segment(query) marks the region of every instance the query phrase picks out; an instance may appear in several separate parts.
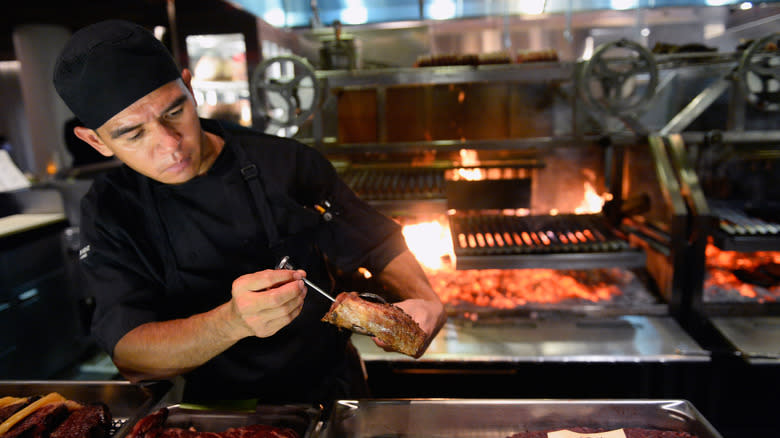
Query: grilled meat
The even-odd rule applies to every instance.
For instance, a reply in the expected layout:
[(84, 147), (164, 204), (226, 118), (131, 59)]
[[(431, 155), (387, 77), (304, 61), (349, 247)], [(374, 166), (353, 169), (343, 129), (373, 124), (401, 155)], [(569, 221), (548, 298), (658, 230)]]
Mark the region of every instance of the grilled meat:
[(108, 436), (112, 425), (112, 416), (108, 407), (102, 403), (87, 405), (74, 411), (51, 433), (50, 438), (102, 438)]
[(160, 431), (163, 427), (168, 416), (168, 409), (162, 408), (155, 412), (144, 417), (137, 422), (133, 427), (127, 438), (154, 438)]
[(168, 415), (168, 408), (161, 408), (161, 409), (143, 418), (136, 423), (127, 438), (299, 438), (299, 435), (294, 430), (287, 428), (268, 425), (253, 425), (235, 428), (231, 428), (223, 432), (205, 432), (174, 427), (166, 427), (165, 425)]
[(328, 312), (322, 319), (322, 321), (359, 333), (373, 336), (389, 346), (393, 350), (414, 357), (419, 357), (422, 353), (424, 343), (426, 338), (426, 334), (413, 319), (400, 308), (391, 304), (382, 304), (368, 301), (361, 298), (354, 292), (345, 292), (338, 295)]
[(13, 415), (31, 403), (39, 398), (39, 395), (34, 397), (23, 398), (16, 400), (12, 401), (0, 408), (0, 423), (4, 422)]
[(69, 414), (69, 410), (65, 402), (58, 402), (45, 405), (39, 408), (9, 429), (3, 436), (3, 438), (45, 438), (49, 437), (50, 432), (56, 428)]

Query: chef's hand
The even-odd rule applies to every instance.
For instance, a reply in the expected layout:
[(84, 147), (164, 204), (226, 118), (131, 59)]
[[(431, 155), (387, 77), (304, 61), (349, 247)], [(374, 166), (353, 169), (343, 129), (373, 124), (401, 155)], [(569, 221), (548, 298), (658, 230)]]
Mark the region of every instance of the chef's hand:
[(233, 281), (231, 306), (239, 329), (244, 331), (244, 336), (269, 337), (288, 324), (300, 314), (306, 294), (306, 288), (302, 280), (305, 276), (305, 272), (301, 270), (265, 270), (244, 275)]
[[(433, 301), (422, 299), (407, 299), (393, 304), (397, 307), (401, 308), (404, 312), (411, 316), (420, 327), (427, 335), (419, 354), (416, 358), (419, 358), (425, 352), (432, 341), (443, 325), (447, 318), (443, 304), (438, 301)], [(387, 351), (393, 351), (385, 344), (375, 337), (373, 339), (377, 346)]]

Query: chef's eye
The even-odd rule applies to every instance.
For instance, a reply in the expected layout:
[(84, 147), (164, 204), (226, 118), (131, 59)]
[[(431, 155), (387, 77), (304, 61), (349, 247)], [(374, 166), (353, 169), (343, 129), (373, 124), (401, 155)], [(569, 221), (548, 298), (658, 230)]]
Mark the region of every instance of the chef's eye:
[(180, 106), (173, 109), (166, 114), (167, 118), (174, 118), (182, 114), (183, 112), (183, 106)]
[(134, 141), (140, 139), (143, 135), (143, 130), (140, 129), (131, 133), (127, 140)]

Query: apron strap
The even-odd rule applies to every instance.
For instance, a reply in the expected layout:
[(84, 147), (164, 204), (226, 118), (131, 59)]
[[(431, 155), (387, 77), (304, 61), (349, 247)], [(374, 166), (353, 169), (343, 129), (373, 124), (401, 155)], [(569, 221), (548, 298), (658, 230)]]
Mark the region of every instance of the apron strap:
[(256, 165), (249, 160), (245, 152), (239, 143), (234, 149), (240, 165), (242, 176), (247, 183), (254, 199), (257, 208), (262, 220), (268, 239), (269, 248), (276, 246), (280, 241), (279, 235), (266, 195), (263, 185), (258, 175), (258, 171)]

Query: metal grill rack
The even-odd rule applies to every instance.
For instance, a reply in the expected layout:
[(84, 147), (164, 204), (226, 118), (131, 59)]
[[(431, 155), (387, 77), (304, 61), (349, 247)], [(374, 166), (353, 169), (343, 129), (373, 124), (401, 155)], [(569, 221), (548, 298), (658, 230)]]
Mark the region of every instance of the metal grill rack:
[(504, 269), (527, 268), (582, 269), (610, 267), (632, 268), (644, 266), (645, 261), (644, 252), (630, 246), (627, 242), (615, 234), (602, 215), (511, 216), (501, 215), (481, 215), (477, 216), (449, 216), (457, 269), (482, 269), (489, 268)]
[(441, 199), (445, 198), (445, 182), (444, 169), (432, 168), (412, 168), (398, 169), (358, 168), (345, 170), (342, 177), (346, 184), (355, 191), (358, 196), (367, 201), (402, 200), (420, 200)]
[(713, 215), (717, 220), (717, 229), (713, 236), (714, 242), (720, 249), (745, 252), (760, 251), (770, 251), (780, 249), (780, 223), (774, 222), (751, 216), (742, 210), (725, 206), (713, 206), (712, 211)]

